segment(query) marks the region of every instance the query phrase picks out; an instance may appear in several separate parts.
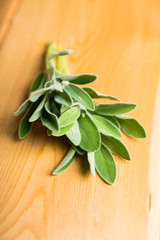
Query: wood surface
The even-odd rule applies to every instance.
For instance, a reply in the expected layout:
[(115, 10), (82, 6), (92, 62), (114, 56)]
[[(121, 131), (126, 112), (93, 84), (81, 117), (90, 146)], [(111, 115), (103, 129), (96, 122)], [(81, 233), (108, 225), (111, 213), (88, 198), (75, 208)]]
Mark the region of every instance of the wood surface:
[[(160, 190), (159, 186), (160, 176), (159, 172), (160, 166), (160, 113), (159, 109), (160, 95), (159, 77), (160, 73), (160, 2), (156, 0), (112, 0), (46, 0), (24, 0), (19, 2), (17, 9), (12, 16), (13, 21), (10, 25), (4, 38), (0, 35), (2, 42), (0, 49), (0, 134), (1, 138), (0, 145), (0, 240), (122, 240), (159, 240), (160, 206)], [(64, 48), (70, 48), (74, 50), (74, 54), (68, 58), (68, 63), (71, 73), (91, 72), (99, 75), (99, 79), (90, 85), (99, 91), (116, 96), (125, 102), (136, 102), (140, 106), (130, 115), (136, 117), (146, 128), (148, 136), (146, 140), (137, 140), (124, 136), (123, 141), (127, 145), (133, 160), (129, 162), (116, 157), (118, 175), (116, 183), (112, 186), (106, 184), (97, 176), (93, 177), (89, 171), (89, 166), (86, 159), (79, 156), (66, 171), (56, 176), (51, 176), (51, 171), (55, 168), (70, 147), (64, 138), (51, 138), (46, 135), (46, 130), (39, 123), (35, 124), (30, 135), (25, 140), (19, 140), (17, 134), (20, 117), (13, 117), (13, 113), (25, 98), (31, 82), (37, 73), (41, 70), (44, 63), (43, 58), (46, 44), (53, 40), (62, 43)], [(0, 16), (0, 23), (1, 29), (9, 24), (5, 17)], [(0, 6), (4, 5), (1, 0)]]
[(20, 4), (20, 1), (22, 0), (1, 0), (0, 3), (0, 44), (2, 43), (4, 38), (7, 33), (12, 22), (12, 20), (14, 20), (15, 13), (17, 9)]

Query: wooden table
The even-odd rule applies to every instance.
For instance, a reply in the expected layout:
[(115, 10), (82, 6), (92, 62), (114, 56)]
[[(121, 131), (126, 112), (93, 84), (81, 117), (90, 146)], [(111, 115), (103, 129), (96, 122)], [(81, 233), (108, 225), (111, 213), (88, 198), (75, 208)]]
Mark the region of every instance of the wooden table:
[[(160, 176), (160, 87), (159, 83), (160, 67), (160, 2), (156, 0), (116, 0), (112, 1), (108, 0), (6, 0), (0, 2), (0, 125), (0, 132), (1, 136), (0, 147), (0, 240), (122, 240), (159, 240), (160, 206), (160, 190), (159, 186)], [(139, 140), (123, 137), (123, 141), (127, 145), (132, 157), (132, 161), (128, 162), (117, 157), (116, 161), (118, 170), (118, 177), (116, 183), (112, 186), (105, 184), (98, 176), (94, 177), (90, 174), (87, 159), (79, 157), (66, 171), (55, 177), (50, 175), (51, 171), (55, 168), (65, 154), (69, 146), (63, 138), (48, 138), (45, 129), (39, 124), (34, 126), (31, 134), (24, 140), (18, 140), (17, 131), (20, 118), (13, 117), (13, 113), (22, 102), (32, 80), (41, 69), (43, 64), (43, 56), (46, 44), (53, 40), (62, 43), (64, 48), (70, 48), (74, 50), (73, 56), (68, 57), (69, 68), (72, 73), (92, 72), (98, 74), (99, 80), (90, 85), (100, 91), (117, 96), (121, 101), (136, 102), (140, 106), (130, 115), (137, 118), (146, 127), (148, 136), (146, 140)]]

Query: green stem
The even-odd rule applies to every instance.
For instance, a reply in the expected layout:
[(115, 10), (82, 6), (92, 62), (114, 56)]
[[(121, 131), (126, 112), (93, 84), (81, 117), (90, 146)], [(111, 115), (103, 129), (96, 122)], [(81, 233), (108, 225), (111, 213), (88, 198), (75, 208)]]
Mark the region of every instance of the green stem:
[(56, 51), (56, 43), (54, 42), (52, 42), (48, 44), (45, 57), (46, 65), (47, 70), (48, 68), (53, 67), (54, 68), (55, 67), (55, 63), (54, 59), (50, 59), (48, 62), (48, 57), (55, 53)]

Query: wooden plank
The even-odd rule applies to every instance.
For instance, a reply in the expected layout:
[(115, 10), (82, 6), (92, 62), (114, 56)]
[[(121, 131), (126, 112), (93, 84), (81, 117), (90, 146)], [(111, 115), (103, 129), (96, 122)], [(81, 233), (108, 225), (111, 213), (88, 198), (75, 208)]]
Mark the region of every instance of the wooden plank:
[[(159, 235), (159, 192), (158, 183), (159, 179), (157, 167), (159, 163), (159, 152), (156, 146), (157, 135), (160, 128), (157, 123), (158, 119), (158, 100), (160, 92), (157, 93), (160, 70), (159, 66), (160, 58), (160, 30), (159, 26), (160, 16), (160, 4), (157, 0), (141, 1), (130, 0), (114, 1), (104, 0), (98, 1), (48, 0), (46, 5), (46, 0), (24, 0), (16, 16), (16, 21), (11, 26), (0, 52), (1, 67), (0, 72), (1, 85), (0, 104), (0, 131), (1, 135), (0, 150), (0, 234), (0, 240), (35, 240), (72, 239), (83, 240), (111, 239), (118, 240), (152, 239), (157, 240)], [(31, 135), (21, 142), (17, 137), (18, 119), (13, 117), (13, 113), (24, 99), (27, 90), (32, 80), (43, 64), (43, 55), (45, 48), (45, 44), (52, 40), (60, 41), (65, 47), (74, 49), (75, 53), (69, 58), (69, 66), (72, 73), (92, 72), (99, 75), (99, 80), (91, 85), (99, 91), (117, 96), (123, 101), (136, 102), (140, 106), (131, 115), (139, 119), (147, 129), (148, 135), (147, 140), (135, 140), (124, 136), (123, 140), (128, 147), (132, 157), (132, 162), (126, 162), (116, 157), (118, 172), (117, 182), (112, 186), (106, 184), (97, 176), (93, 178), (89, 172), (87, 160), (79, 157), (70, 167), (67, 171), (56, 177), (50, 176), (51, 172), (60, 161), (69, 147), (64, 138), (47, 138), (45, 129), (39, 124), (34, 126)], [(157, 151), (157, 156), (153, 155)]]
[(20, 0), (4, 0), (6, 1), (1, 1), (0, 4), (0, 44), (1, 44), (10, 25), (12, 18), (13, 20), (14, 14), (17, 8), (20, 3)]

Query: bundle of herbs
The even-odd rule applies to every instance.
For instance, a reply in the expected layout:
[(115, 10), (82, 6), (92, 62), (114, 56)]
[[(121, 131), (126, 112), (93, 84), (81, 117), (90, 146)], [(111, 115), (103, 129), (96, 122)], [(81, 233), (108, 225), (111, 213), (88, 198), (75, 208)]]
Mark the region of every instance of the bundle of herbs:
[[(92, 174), (95, 175), (95, 169), (104, 181), (110, 184), (113, 184), (116, 178), (116, 164), (112, 154), (115, 154), (126, 160), (131, 160), (130, 155), (126, 147), (119, 139), (122, 135), (120, 130), (131, 137), (140, 138), (145, 138), (146, 134), (145, 130), (141, 124), (134, 118), (132, 118), (122, 115), (135, 109), (137, 105), (134, 103), (126, 103), (122, 102), (116, 97), (100, 93), (92, 88), (86, 87), (81, 88), (77, 85), (82, 85), (90, 83), (97, 79), (97, 75), (93, 74), (69, 74), (66, 64), (64, 56), (72, 53), (72, 50), (61, 50), (60, 44), (58, 47), (58, 52), (56, 52), (56, 43), (53, 42), (48, 45), (46, 53), (46, 70), (38, 75), (32, 84), (29, 93), (28, 98), (13, 115), (17, 116), (25, 111), (24, 115), (20, 122), (19, 129), (19, 138), (21, 139), (25, 137), (30, 133), (33, 122), (40, 119), (42, 124), (46, 127), (48, 136), (55, 136), (57, 137), (65, 135), (68, 139), (71, 145), (71, 147), (67, 154), (56, 169), (51, 173), (54, 175), (58, 174), (65, 170), (74, 160), (77, 154), (82, 155), (86, 153)], [(112, 103), (103, 104), (92, 101), (94, 99), (99, 99), (102, 98), (115, 101)]]

